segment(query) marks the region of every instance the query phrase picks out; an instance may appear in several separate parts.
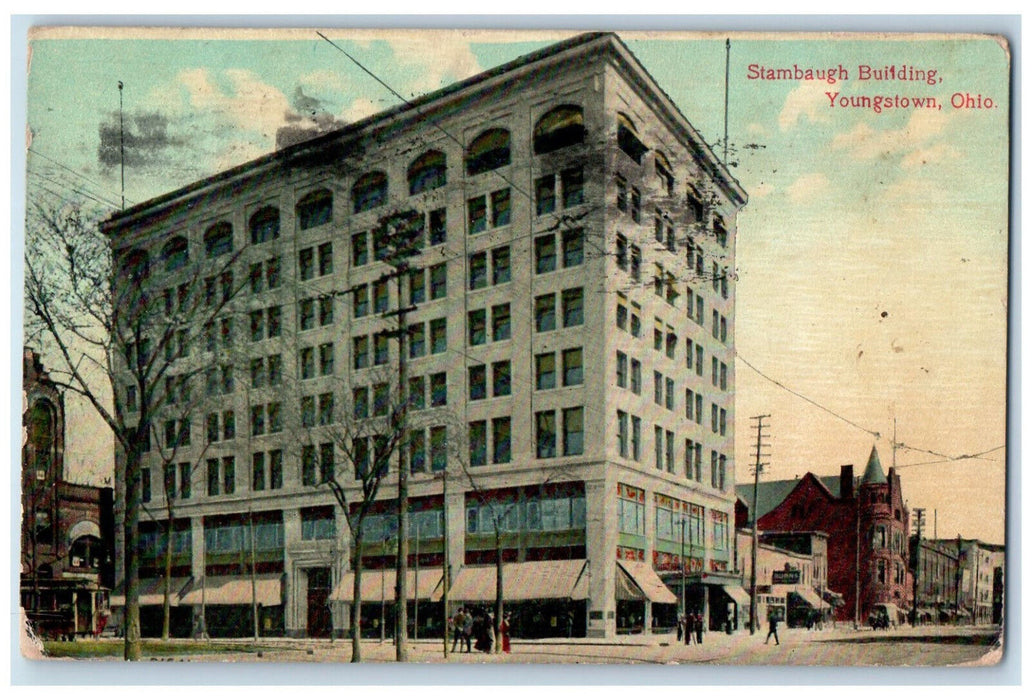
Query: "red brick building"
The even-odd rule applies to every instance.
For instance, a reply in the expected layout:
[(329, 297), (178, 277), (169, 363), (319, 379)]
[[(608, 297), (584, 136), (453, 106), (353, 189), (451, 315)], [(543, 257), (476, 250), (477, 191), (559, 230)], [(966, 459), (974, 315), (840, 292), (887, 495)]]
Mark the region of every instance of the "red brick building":
[[(828, 588), (843, 597), (844, 604), (836, 608), (836, 619), (865, 621), (876, 604), (884, 605), (895, 623), (902, 622), (911, 605), (910, 573), (908, 567), (909, 535), (909, 513), (904, 503), (898, 474), (891, 468), (887, 476), (873, 447), (863, 475), (858, 481), (853, 477), (853, 465), (843, 465), (839, 477), (818, 477), (808, 472), (801, 479), (760, 483), (757, 501), (758, 529), (764, 533), (825, 532), (828, 536)], [(753, 508), (753, 484), (740, 484), (737, 490), (740, 498), (751, 512)]]
[(107, 597), (113, 581), (112, 546), (114, 539), (112, 489), (72, 483), (65, 479), (65, 417), (63, 396), (44, 368), (37, 353), (26, 347), (23, 358), (24, 403), (21, 498), (22, 504), (21, 544), (21, 604), (36, 632), (48, 636), (68, 636), (95, 632), (107, 609)]

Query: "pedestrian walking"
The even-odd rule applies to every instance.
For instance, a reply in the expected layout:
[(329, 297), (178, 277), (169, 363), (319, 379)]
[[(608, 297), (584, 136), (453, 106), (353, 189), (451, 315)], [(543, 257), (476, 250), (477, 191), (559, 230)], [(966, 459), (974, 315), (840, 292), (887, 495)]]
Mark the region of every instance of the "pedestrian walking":
[(772, 613), (768, 616), (769, 628), (764, 644), (768, 643), (771, 636), (773, 635), (776, 645), (780, 645), (777, 629), (778, 623), (778, 619), (777, 615)]
[(697, 644), (701, 645), (703, 642), (703, 628), (704, 622), (702, 614), (698, 613), (696, 616), (696, 623), (695, 627), (696, 633), (696, 638)]
[(506, 613), (503, 618), (499, 628), (499, 632), (501, 636), (502, 650), (503, 653), (510, 653), (510, 614)]
[(462, 629), (462, 640), (466, 646), (465, 653), (471, 653), (472, 636), (474, 624), (474, 618), (472, 610), (465, 610), (464, 613)]
[(694, 635), (694, 617), (691, 613), (686, 613), (683, 618), (683, 633), (685, 646), (691, 645)]
[(478, 611), (473, 625), (472, 634), (477, 638), (473, 648), (479, 651), (486, 653), (490, 653), (492, 643), (490, 618), (482, 611)]
[(454, 616), (448, 622), (450, 632), (452, 636), (452, 645), (451, 652), (455, 654), (457, 646), (460, 646), (464, 621), (463, 609), (459, 607)]
[(681, 642), (684, 631), (684, 615), (679, 615), (677, 619), (677, 642)]

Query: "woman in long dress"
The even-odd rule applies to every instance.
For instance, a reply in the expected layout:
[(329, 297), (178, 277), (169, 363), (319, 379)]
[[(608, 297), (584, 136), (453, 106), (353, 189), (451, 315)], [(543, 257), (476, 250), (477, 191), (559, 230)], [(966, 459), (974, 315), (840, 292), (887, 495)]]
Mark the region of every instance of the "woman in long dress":
[(505, 614), (499, 628), (502, 642), (502, 651), (505, 653), (510, 653), (510, 637), (509, 633), (510, 625), (510, 614)]

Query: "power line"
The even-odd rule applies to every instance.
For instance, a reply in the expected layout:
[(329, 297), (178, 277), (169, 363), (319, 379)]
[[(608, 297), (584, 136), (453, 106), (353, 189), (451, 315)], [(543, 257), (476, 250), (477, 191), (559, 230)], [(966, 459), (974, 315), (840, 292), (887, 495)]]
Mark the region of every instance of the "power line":
[(30, 168), (28, 168), (27, 173), (47, 181), (62, 188), (66, 189), (100, 204), (111, 206), (117, 208), (117, 204), (105, 199), (99, 195), (95, 195), (85, 190), (81, 190), (67, 183), (56, 180)]
[[(79, 171), (31, 147), (26, 150), (46, 160), (104, 191), (114, 194), (114, 192), (103, 184), (88, 177)], [(135, 201), (126, 198), (126, 201), (132, 204), (136, 204)]]
[(879, 432), (864, 427), (827, 407), (804, 395), (788, 387), (781, 382), (769, 376), (758, 369), (744, 358), (735, 350), (735, 356), (748, 367), (765, 379), (795, 396), (826, 412), (844, 422), (876, 438), (881, 437)]

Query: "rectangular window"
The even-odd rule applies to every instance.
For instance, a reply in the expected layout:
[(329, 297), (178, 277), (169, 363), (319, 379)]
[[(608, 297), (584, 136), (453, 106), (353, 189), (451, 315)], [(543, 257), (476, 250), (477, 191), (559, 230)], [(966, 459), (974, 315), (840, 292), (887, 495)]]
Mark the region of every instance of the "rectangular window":
[(184, 462), (179, 464), (179, 497), (182, 499), (190, 499), (192, 488), (191, 478), (192, 464)]
[(369, 367), (369, 346), (368, 337), (364, 336), (353, 338), (353, 365), (355, 369), (361, 369)]
[(487, 398), (486, 373), (486, 365), (476, 365), (469, 368), (468, 372), (469, 376), (469, 397), (471, 401), (480, 400)]
[(488, 270), (487, 255), (484, 251), (470, 256), (469, 261), (469, 290), (476, 290), (486, 287), (488, 282)]
[(492, 340), (495, 342), (507, 340), (511, 337), (511, 321), (510, 306), (507, 302), (506, 304), (496, 305), (492, 307)]
[(218, 414), (214, 413), (211, 413), (206, 416), (205, 422), (207, 443), (215, 442), (219, 440), (219, 421)]
[(509, 224), (511, 215), (510, 192), (509, 188), (492, 192), (491, 196), (492, 222), (492, 227), (501, 227)]
[(561, 174), (561, 181), (563, 197), (563, 204), (564, 208), (572, 207), (583, 203), (584, 199), (584, 185), (583, 168), (579, 167), (563, 170)]
[(704, 398), (701, 393), (696, 393), (695, 398), (695, 403), (696, 413), (695, 417), (696, 423), (701, 425), (703, 420), (703, 406)]
[(304, 331), (313, 329), (315, 326), (315, 308), (313, 299), (304, 299), (299, 304), (299, 320), (300, 330)]
[(694, 392), (690, 389), (686, 389), (685, 396), (685, 417), (689, 420), (694, 420)]
[(223, 430), (223, 439), (228, 440), (235, 439), (235, 412), (232, 410), (227, 410), (222, 412)]
[(570, 267), (582, 264), (584, 259), (584, 230), (579, 228), (572, 230), (562, 232), (562, 241), (563, 267)]
[(367, 285), (361, 285), (354, 289), (353, 298), (353, 313), (354, 317), (359, 318), (363, 317), (369, 314), (370, 309), (369, 304), (369, 291)]
[(423, 303), (426, 297), (425, 282), (425, 272), (421, 269), (410, 271), (409, 278), (409, 300), (411, 304)]
[(425, 471), (426, 465), (426, 452), (425, 435), (424, 430), (420, 429), (409, 432), (409, 467), (411, 473), (420, 473)]
[(335, 462), (334, 447), (333, 443), (320, 443), (320, 458), (319, 462), (320, 472), (320, 482), (325, 483), (332, 481), (335, 476)]
[(219, 495), (220, 489), (220, 482), (219, 463), (217, 459), (206, 459), (207, 479), (207, 496), (215, 496)]
[(352, 267), (358, 267), (369, 263), (368, 232), (361, 232), (352, 235), (351, 241), (352, 245)]
[(307, 248), (299, 251), (299, 276), (302, 281), (307, 281), (314, 278), (314, 252), (312, 248)]
[(555, 174), (550, 174), (537, 179), (535, 183), (535, 192), (536, 214), (541, 215), (555, 211), (556, 204), (555, 189)]
[(446, 427), (442, 426), (435, 426), (430, 428), (430, 444), (431, 470), (435, 472), (444, 471), (447, 467), (447, 434)]
[(573, 386), (583, 384), (583, 352), (581, 348), (572, 348), (562, 351), (563, 367), (563, 386)]
[(719, 417), (718, 406), (715, 404), (711, 404), (711, 428), (712, 432), (717, 433), (719, 429)]
[(223, 493), (228, 495), (235, 493), (235, 485), (236, 481), (235, 472), (235, 457), (231, 456), (227, 456), (222, 458)]
[(302, 486), (316, 486), (316, 477), (317, 465), (316, 450), (314, 445), (302, 445), (301, 466)]
[(630, 274), (633, 281), (637, 282), (641, 282), (641, 268), (642, 256), (640, 248), (636, 245), (631, 245), (630, 250)]
[(486, 421), (474, 421), (469, 423), (469, 456), (471, 467), (484, 466), (487, 461), (487, 426)]
[(265, 455), (261, 452), (257, 452), (252, 455), (252, 491), (261, 491), (265, 489), (265, 470), (264, 461)]
[(535, 238), (535, 270), (537, 274), (541, 274), (551, 272), (556, 269), (556, 248), (555, 237), (552, 233)]
[(584, 324), (583, 293), (583, 288), (566, 289), (562, 293), (562, 300), (563, 322), (564, 327), (578, 326)]
[(627, 412), (617, 410), (617, 424), (618, 450), (620, 457), (626, 458), (628, 455), (628, 429), (629, 425)]
[(373, 365), (386, 365), (389, 361), (389, 337), (384, 334), (376, 334), (374, 337)]
[(315, 361), (314, 348), (310, 347), (303, 347), (299, 352), (299, 361), (301, 380), (313, 379), (315, 375)]
[(264, 336), (264, 319), (266, 314), (261, 310), (251, 312), (250, 316), (251, 338), (252, 342), (256, 342), (262, 340)]
[(491, 251), (492, 265), (492, 284), (496, 285), (509, 282), (511, 278), (510, 248), (507, 246), (502, 246)]
[(309, 428), (315, 426), (315, 398), (311, 396), (306, 396), (301, 398), (301, 417), (302, 427)]
[(487, 230), (487, 208), (486, 199), (484, 195), (468, 199), (467, 205), (469, 234), (475, 234)]
[(675, 406), (675, 398), (674, 394), (675, 388), (674, 380), (671, 378), (665, 378), (665, 385), (666, 390), (665, 401), (665, 407), (669, 410), (674, 410)]
[(616, 323), (618, 328), (625, 331), (628, 331), (628, 312), (627, 307), (623, 304), (618, 302), (616, 309)]
[(486, 331), (487, 327), (486, 310), (481, 309), (468, 312), (468, 344), (471, 346), (477, 346), (486, 343)]
[(447, 406), (447, 378), (446, 373), (442, 372), (430, 375), (430, 388), (431, 398), (430, 403), (432, 407)]
[(641, 218), (641, 194), (637, 188), (631, 188), (631, 216), (633, 221), (640, 224)]
[(333, 418), (334, 408), (334, 397), (332, 393), (319, 394), (318, 403), (318, 425), (330, 425), (334, 422)]
[(642, 383), (641, 362), (635, 359), (631, 359), (631, 389), (634, 394), (640, 395), (642, 391)]
[(539, 354), (535, 356), (535, 364), (536, 386), (537, 390), (543, 390), (554, 389), (556, 385), (555, 366), (555, 357), (554, 353)]
[(556, 418), (555, 411), (544, 411), (535, 414), (536, 437), (536, 454), (538, 458), (551, 458), (556, 456)]
[(379, 313), (383, 313), (387, 311), (389, 307), (389, 292), (386, 280), (381, 280), (373, 283), (372, 287), (373, 305), (374, 312)]
[(664, 454), (663, 445), (663, 429), (658, 425), (654, 427), (654, 440), (655, 468), (660, 471), (663, 470), (663, 458)]
[(333, 264), (332, 243), (327, 242), (318, 246), (318, 254), (319, 276), (331, 275), (333, 271)]
[(721, 363), (720, 370), (720, 390), (727, 390), (727, 366), (725, 363)]
[(675, 454), (674, 437), (674, 433), (671, 431), (665, 431), (665, 444), (666, 448), (665, 452), (666, 464), (666, 468), (667, 472), (674, 473)]
[(363, 419), (368, 417), (369, 413), (368, 392), (368, 388), (364, 387), (358, 387), (353, 389), (352, 410), (352, 414), (355, 419)]
[(413, 377), (409, 379), (409, 408), (414, 411), (423, 410), (426, 404), (425, 393), (425, 382), (423, 377)]
[(654, 371), (653, 374), (654, 398), (654, 403), (658, 405), (663, 405), (663, 376), (658, 372)]
[(418, 358), (426, 355), (426, 337), (423, 323), (419, 323), (408, 326), (409, 358)]
[(390, 386), (386, 383), (378, 383), (373, 386), (373, 395), (372, 414), (375, 416), (384, 416), (388, 414), (390, 401)]
[(446, 262), (430, 267), (430, 299), (434, 300), (443, 298), (447, 296), (447, 269)]
[(666, 337), (666, 354), (668, 358), (675, 359), (676, 355), (677, 339), (676, 335), (668, 330)]
[(492, 393), (494, 397), (503, 396), (507, 396), (511, 394), (511, 364), (509, 360), (503, 361), (492, 363)]
[(502, 464), (511, 462), (511, 420), (508, 416), (492, 419), (492, 443), (493, 447), (492, 458), (493, 464)]
[(625, 212), (628, 210), (628, 188), (626, 180), (622, 176), (618, 176), (616, 180), (616, 189), (617, 191), (616, 202), (618, 210)]
[(319, 346), (319, 358), (320, 374), (324, 376), (333, 374), (334, 368), (334, 348), (333, 343), (324, 343)]
[(616, 358), (616, 382), (618, 387), (623, 388), (627, 388), (628, 359), (626, 354), (621, 351), (617, 351)]
[(631, 419), (632, 431), (631, 436), (632, 458), (636, 461), (641, 461), (641, 422), (640, 418), (636, 416), (632, 416)]
[(555, 294), (548, 294), (540, 296), (535, 299), (535, 327), (537, 332), (546, 332), (555, 330)]
[(582, 455), (584, 450), (584, 416), (582, 407), (571, 408), (563, 409), (563, 452), (564, 456), (569, 456)]
[(719, 339), (719, 321), (720, 315), (716, 310), (712, 310), (711, 334), (714, 339)]
[(447, 226), (446, 209), (442, 208), (430, 212), (428, 216), (429, 220), (429, 246), (437, 245), (446, 242), (447, 234)]
[(281, 307), (277, 306), (267, 308), (267, 334), (268, 338), (280, 337), (281, 333), (281, 320), (282, 316)]
[(441, 318), (430, 321), (430, 331), (431, 353), (436, 354), (445, 352), (447, 348), (447, 330), (445, 318)]

